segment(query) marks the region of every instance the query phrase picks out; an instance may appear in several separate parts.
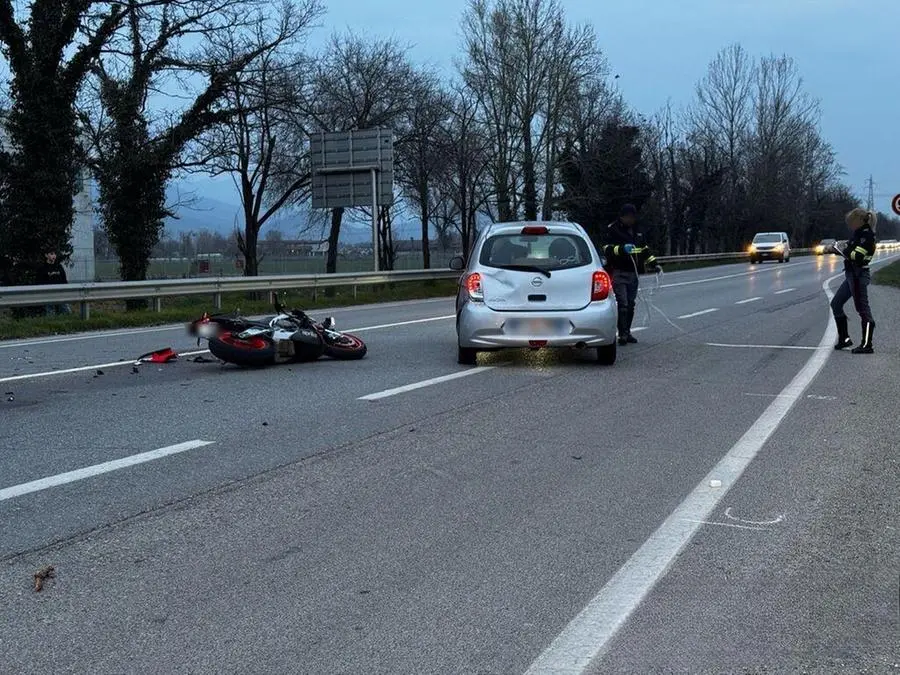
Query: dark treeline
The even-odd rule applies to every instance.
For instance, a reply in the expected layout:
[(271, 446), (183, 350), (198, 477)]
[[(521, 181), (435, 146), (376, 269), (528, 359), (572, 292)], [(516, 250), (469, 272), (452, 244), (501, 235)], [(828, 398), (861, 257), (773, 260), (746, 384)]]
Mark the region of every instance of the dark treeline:
[[(189, 172), (233, 176), (243, 209), (233, 240), (249, 276), (258, 273), (258, 243), (279, 211), (304, 204), (309, 198), (308, 134), (317, 131), (390, 126), (395, 132), (397, 199), (380, 210), (383, 269), (395, 263), (391, 224), (402, 208), (422, 223), (422, 253), (429, 266), (429, 239), (457, 236), (466, 250), (486, 220), (567, 218), (581, 223), (597, 236), (625, 201), (638, 205), (652, 242), (667, 254), (738, 250), (760, 229), (788, 230), (797, 246), (842, 233), (842, 214), (857, 204), (831, 148), (819, 131), (819, 103), (805, 91), (796, 64), (787, 56), (752, 56), (739, 45), (725, 46), (699, 80), (692, 101), (682, 109), (665, 108), (652, 116), (638, 115), (622, 98), (592, 26), (570, 23), (559, 0), (471, 0), (461, 20), (462, 46), (455, 73), (448, 80), (411, 60), (407, 46), (391, 40), (336, 33), (316, 54), (304, 42), (325, 8), (316, 0), (125, 0), (113, 3), (72, 0), (33, 0), (28, 17), (0, 11), (0, 39), (12, 77), (4, 125), (9, 141), (0, 156), (0, 247), (7, 274), (14, 283), (24, 283), (48, 246), (66, 253), (73, 217), (72, 200), (85, 170), (96, 180), (104, 239), (120, 261), (122, 279), (145, 279), (152, 253), (159, 250), (165, 220), (179, 205), (166, 203), (166, 185)], [(362, 208), (321, 214), (330, 244), (325, 269), (337, 271), (339, 233), (346, 218), (371, 218)]]

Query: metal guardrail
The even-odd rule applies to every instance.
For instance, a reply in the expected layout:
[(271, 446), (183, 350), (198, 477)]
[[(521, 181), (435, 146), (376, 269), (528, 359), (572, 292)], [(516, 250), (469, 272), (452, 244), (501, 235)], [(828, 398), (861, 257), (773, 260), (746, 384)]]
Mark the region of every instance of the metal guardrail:
[(161, 298), (194, 295), (212, 295), (215, 307), (221, 309), (223, 293), (256, 291), (269, 292), (290, 289), (311, 289), (316, 290), (337, 287), (353, 287), (355, 296), (358, 287), (403, 282), (427, 281), (458, 278), (458, 271), (432, 270), (296, 275), (277, 275), (250, 277), (227, 277), (117, 282), (106, 282), (52, 285), (0, 287), (0, 308), (62, 304), (81, 304), (81, 318), (88, 318), (92, 302), (115, 300), (146, 299), (151, 300), (156, 310), (161, 311)]
[[(358, 287), (401, 282), (428, 281), (459, 278), (460, 272), (444, 269), (429, 269), (380, 272), (292, 275), (274, 275), (251, 277), (226, 277), (118, 282), (106, 282), (54, 285), (0, 287), (0, 308), (64, 304), (79, 304), (82, 318), (89, 318), (91, 303), (100, 301), (142, 299), (150, 300), (156, 310), (161, 311), (161, 298), (194, 295), (212, 295), (215, 307), (220, 310), (222, 303), (222, 294), (227, 292), (274, 291), (292, 289), (322, 289), (338, 287), (353, 287), (355, 296)], [(661, 264), (750, 258), (747, 252), (703, 254), (657, 257)], [(811, 253), (813, 249), (793, 249), (792, 254)]]

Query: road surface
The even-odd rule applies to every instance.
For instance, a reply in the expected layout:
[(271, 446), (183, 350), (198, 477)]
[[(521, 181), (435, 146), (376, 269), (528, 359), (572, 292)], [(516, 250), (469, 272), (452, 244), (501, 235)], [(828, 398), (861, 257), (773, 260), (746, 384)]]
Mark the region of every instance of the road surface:
[[(659, 289), (647, 278), (636, 322), (640, 344), (624, 347), (614, 368), (602, 368), (573, 354), (513, 353), (483, 355), (478, 369), (456, 365), (452, 301), (444, 299), (336, 310), (337, 326), (364, 336), (370, 353), (362, 362), (321, 362), (249, 371), (184, 358), (171, 364), (130, 366), (137, 355), (161, 347), (198, 351), (181, 326), (0, 343), (0, 494), (0, 673), (401, 673), (896, 672), (899, 668), (900, 455), (897, 451), (898, 347), (892, 319), (900, 314), (900, 293), (873, 287), (877, 353), (869, 358), (831, 352), (825, 286), (840, 270), (835, 258), (800, 258), (785, 264), (735, 265), (666, 274)], [(51, 564), (57, 575), (35, 594), (31, 575)]]

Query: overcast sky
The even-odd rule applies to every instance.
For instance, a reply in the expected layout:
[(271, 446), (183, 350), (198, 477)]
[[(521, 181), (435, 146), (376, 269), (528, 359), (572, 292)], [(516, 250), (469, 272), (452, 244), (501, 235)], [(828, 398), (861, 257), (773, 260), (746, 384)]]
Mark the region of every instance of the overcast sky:
[[(639, 112), (651, 114), (671, 98), (677, 106), (690, 101), (696, 81), (704, 75), (708, 64), (722, 47), (738, 41), (753, 55), (787, 54), (797, 61), (809, 92), (821, 100), (823, 135), (833, 144), (847, 173), (846, 182), (863, 198), (868, 175), (874, 176), (877, 208), (888, 212), (891, 196), (900, 192), (900, 138), (896, 126), (900, 113), (900, 0), (562, 0), (571, 21), (593, 23), (613, 72), (620, 74), (619, 85), (631, 105)], [(317, 49), (333, 30), (351, 29), (372, 35), (392, 36), (413, 45), (412, 56), (451, 73), (460, 43), (458, 25), (466, 0), (325, 0), (328, 12), (311, 38), (310, 48)], [(209, 196), (230, 201), (236, 199), (226, 183)]]
[[(671, 98), (676, 107), (690, 102), (695, 86), (720, 48), (739, 41), (752, 55), (788, 54), (797, 61), (809, 92), (821, 100), (823, 135), (832, 143), (847, 174), (844, 180), (863, 198), (868, 175), (874, 176), (877, 208), (888, 212), (892, 195), (900, 192), (900, 138), (895, 127), (900, 111), (900, 0), (561, 0), (571, 21), (593, 23), (613, 72), (620, 75), (619, 86), (634, 109), (647, 115), (657, 111)], [(458, 25), (467, 0), (324, 0), (328, 11), (310, 38), (309, 49), (319, 49), (332, 32), (349, 29), (373, 36), (394, 37), (412, 46), (412, 58), (434, 66), (451, 76), (460, 41)], [(201, 181), (190, 181), (206, 197), (237, 204), (237, 194), (231, 180)]]

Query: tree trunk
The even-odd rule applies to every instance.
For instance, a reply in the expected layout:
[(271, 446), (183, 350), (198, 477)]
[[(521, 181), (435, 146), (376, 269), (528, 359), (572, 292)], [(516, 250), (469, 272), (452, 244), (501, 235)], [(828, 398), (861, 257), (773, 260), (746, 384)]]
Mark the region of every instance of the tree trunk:
[(337, 264), (338, 246), (344, 208), (336, 208), (332, 210), (330, 231), (328, 241), (328, 248), (326, 262), (326, 273), (336, 273), (337, 269)]
[(430, 249), (429, 230), (430, 222), (429, 217), (430, 205), (427, 197), (420, 200), (421, 204), (422, 245), (423, 265), (423, 269), (430, 269), (431, 265), (430, 254)]
[(391, 206), (380, 208), (379, 219), (378, 219), (380, 243), (379, 252), (380, 256), (379, 263), (379, 268), (384, 271), (389, 271), (394, 269), (395, 258), (394, 245), (392, 231)]
[(538, 216), (537, 201), (536, 172), (532, 137), (530, 124), (525, 124), (522, 129), (523, 139), (523, 160), (522, 164), (523, 180), (523, 195), (522, 199), (524, 215), (525, 220), (536, 221)]
[(243, 253), (245, 259), (244, 272), (244, 276), (251, 277), (259, 276), (258, 239), (259, 227), (257, 223), (253, 222), (248, 222), (245, 228)]

